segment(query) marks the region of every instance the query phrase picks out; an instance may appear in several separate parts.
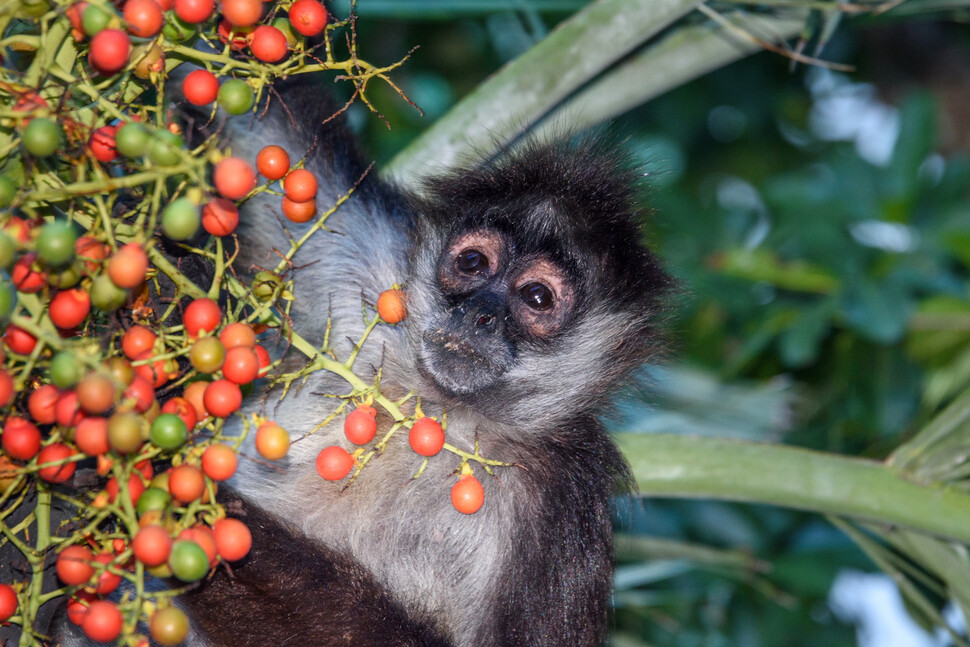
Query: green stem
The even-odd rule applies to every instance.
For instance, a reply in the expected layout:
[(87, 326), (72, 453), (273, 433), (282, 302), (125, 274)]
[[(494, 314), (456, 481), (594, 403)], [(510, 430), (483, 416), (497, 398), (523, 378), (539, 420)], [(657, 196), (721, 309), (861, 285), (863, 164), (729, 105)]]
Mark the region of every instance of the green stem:
[(641, 495), (658, 497), (707, 498), (767, 504), (900, 526), (970, 544), (970, 496), (950, 487), (920, 485), (904, 479), (882, 463), (795, 448), (714, 438), (661, 434), (622, 434), (615, 436), (632, 467)]
[(47, 548), (50, 543), (50, 519), (52, 495), (50, 486), (42, 481), (37, 481), (37, 499), (34, 511), (36, 522), (36, 538), (34, 544), (34, 551), (25, 555), (31, 567), (31, 579), (29, 587), (29, 594), (30, 606), (23, 614), (23, 629), (20, 639), (20, 645), (24, 646), (31, 645), (32, 627), (41, 603), (43, 593), (44, 565), (46, 558)]

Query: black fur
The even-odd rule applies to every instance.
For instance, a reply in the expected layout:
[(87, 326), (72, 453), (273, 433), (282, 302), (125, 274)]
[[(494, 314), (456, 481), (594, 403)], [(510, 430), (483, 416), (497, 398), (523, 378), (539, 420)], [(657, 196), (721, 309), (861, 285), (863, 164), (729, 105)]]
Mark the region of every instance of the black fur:
[(219, 496), (232, 516), (243, 521), (253, 534), (253, 546), (248, 556), (228, 569), (221, 569), (200, 589), (181, 598), (197, 625), (213, 644), (240, 647), (266, 647), (287, 645), (369, 647), (443, 647), (447, 644), (430, 626), (411, 619), (404, 608), (395, 602), (355, 560), (312, 541), (264, 510), (227, 490)]

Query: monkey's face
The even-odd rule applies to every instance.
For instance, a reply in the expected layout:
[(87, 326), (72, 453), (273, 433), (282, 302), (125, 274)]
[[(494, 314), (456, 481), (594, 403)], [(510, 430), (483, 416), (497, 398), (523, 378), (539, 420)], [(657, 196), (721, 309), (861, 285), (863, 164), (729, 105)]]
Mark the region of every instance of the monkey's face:
[(453, 394), (468, 394), (482, 391), (494, 385), (516, 365), (522, 352), (553, 338), (570, 318), (576, 299), (576, 286), (566, 270), (552, 259), (538, 251), (521, 253), (509, 236), (496, 229), (480, 228), (458, 232), (446, 244), (437, 261), (434, 283), (438, 296), (439, 311), (428, 316), (420, 336), (419, 368), (442, 389)]

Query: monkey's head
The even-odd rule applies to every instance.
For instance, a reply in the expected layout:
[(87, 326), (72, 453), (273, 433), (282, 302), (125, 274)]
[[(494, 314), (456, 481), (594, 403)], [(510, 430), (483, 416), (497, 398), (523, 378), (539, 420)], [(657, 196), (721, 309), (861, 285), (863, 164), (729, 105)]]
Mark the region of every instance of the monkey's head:
[(426, 199), (416, 205), (419, 215), (416, 251), (408, 279), (408, 339), (418, 372), (448, 407), (467, 406), (498, 423), (528, 421), (540, 428), (602, 403), (612, 387), (658, 347), (657, 316), (668, 281), (650, 253), (641, 244), (633, 209), (634, 177), (621, 158), (589, 143), (578, 146), (534, 146), (504, 159), (430, 183)]

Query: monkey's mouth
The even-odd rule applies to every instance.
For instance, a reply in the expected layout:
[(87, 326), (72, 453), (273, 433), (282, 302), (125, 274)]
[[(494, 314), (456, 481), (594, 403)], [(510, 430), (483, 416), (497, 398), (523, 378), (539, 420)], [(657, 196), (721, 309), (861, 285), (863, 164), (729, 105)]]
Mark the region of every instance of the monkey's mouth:
[(466, 394), (482, 390), (494, 384), (514, 363), (514, 351), (510, 344), (494, 337), (466, 335), (439, 328), (424, 332), (422, 340), (419, 366), (439, 387), (452, 394)]

